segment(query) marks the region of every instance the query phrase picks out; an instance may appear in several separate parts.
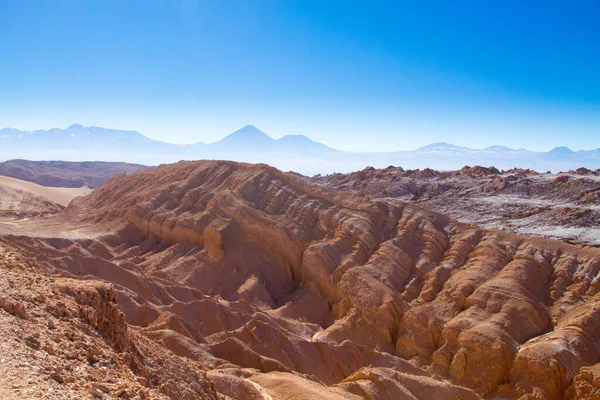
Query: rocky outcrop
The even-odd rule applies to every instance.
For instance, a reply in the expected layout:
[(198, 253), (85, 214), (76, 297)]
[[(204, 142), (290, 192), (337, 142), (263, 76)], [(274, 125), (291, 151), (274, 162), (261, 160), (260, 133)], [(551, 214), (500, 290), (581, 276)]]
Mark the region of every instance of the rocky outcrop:
[[(267, 166), (208, 161), (182, 162), (132, 174), (114, 176), (92, 194), (73, 202), (55, 223), (88, 225), (88, 238), (11, 237), (7, 239), (40, 271), (103, 283), (84, 290), (71, 283), (67, 291), (82, 310), (77, 315), (115, 350), (128, 352), (128, 366), (135, 373), (151, 377), (163, 367), (153, 364), (150, 371), (136, 340), (146, 340), (191, 365), (198, 365), (217, 392), (232, 397), (274, 398), (311, 393), (328, 398), (359, 396), (369, 398), (535, 398), (562, 399), (593, 392), (595, 366), (599, 362), (596, 305), (599, 290), (600, 250), (462, 224), (446, 216), (391, 199), (377, 201), (358, 193), (339, 192), (294, 174), (287, 174)], [(494, 169), (475, 169), (464, 172), (478, 176), (498, 176)], [(178, 384), (166, 385), (173, 392)]]
[(546, 173), (542, 174), (528, 169), (514, 169), (500, 171), (494, 167), (467, 166), (457, 171), (442, 172), (429, 169), (419, 170), (407, 170), (397, 167), (378, 169), (371, 168), (347, 174), (334, 174), (326, 176), (316, 176), (311, 179), (330, 189), (364, 193), (373, 198), (396, 199), (412, 203), (424, 208), (450, 216), (462, 222), (473, 223), (486, 228), (500, 228), (519, 233), (594, 245), (600, 245), (600, 231), (597, 227), (600, 216), (598, 209), (600, 202), (600, 180), (598, 173), (584, 168), (558, 174)]
[(0, 367), (0, 394), (2, 398), (148, 398), (165, 399), (169, 398), (212, 399), (224, 398), (214, 388), (203, 370), (181, 358), (128, 327), (116, 302), (116, 292), (111, 285), (95, 280), (86, 280), (46, 275), (38, 270), (32, 260), (9, 244), (0, 239), (0, 290), (14, 304), (18, 302), (27, 310), (27, 317), (0, 310), (0, 332), (3, 338), (3, 345), (0, 352), (3, 361)]

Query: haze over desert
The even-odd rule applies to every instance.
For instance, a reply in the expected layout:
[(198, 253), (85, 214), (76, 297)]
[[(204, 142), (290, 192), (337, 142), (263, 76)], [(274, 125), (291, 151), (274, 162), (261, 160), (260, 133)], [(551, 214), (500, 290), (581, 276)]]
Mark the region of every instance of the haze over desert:
[(0, 1), (0, 400), (40, 399), (51, 400), (343, 400), (600, 400), (600, 51), (600, 2), (363, 1), (115, 0)]

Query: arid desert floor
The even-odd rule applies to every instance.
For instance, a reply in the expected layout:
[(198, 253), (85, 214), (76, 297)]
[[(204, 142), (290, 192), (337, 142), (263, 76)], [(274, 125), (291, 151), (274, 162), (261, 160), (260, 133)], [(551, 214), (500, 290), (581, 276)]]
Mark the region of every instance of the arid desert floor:
[[(258, 399), (600, 399), (600, 300), (598, 218), (600, 183), (599, 171), (579, 170), (557, 174), (475, 167), (452, 172), (391, 168), (309, 178), (265, 165), (201, 160), (117, 173), (95, 189), (49, 187), (0, 176), (0, 336), (0, 398), (83, 399), (87, 398)], [(80, 182), (72, 170), (70, 181)]]

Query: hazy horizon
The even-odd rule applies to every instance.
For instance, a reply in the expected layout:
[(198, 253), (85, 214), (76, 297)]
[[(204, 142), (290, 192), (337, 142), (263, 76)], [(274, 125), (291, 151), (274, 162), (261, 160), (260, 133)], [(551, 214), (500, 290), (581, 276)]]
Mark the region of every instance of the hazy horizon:
[(600, 146), (600, 53), (592, 51), (600, 34), (595, 18), (600, 12), (600, 4), (590, 1), (568, 4), (556, 2), (521, 2), (449, 4), (443, 1), (366, 3), (281, 1), (261, 2), (211, 1), (80, 1), (61, 0), (50, 2), (3, 2), (0, 6), (0, 87), (0, 125), (23, 130), (47, 129), (78, 124), (137, 131), (151, 138), (171, 143), (214, 142), (250, 123), (275, 138), (298, 133), (338, 150), (369, 152), (415, 149), (431, 143), (444, 142), (477, 149), (497, 145), (543, 152), (558, 146), (589, 150)]
[[(117, 127), (111, 127), (92, 125), (87, 126), (83, 124), (74, 123), (64, 127), (55, 127), (30, 130), (21, 129), (13, 127), (0, 127), (0, 131), (3, 129), (14, 129), (25, 132), (47, 132), (55, 129), (66, 130), (72, 126), (79, 125), (85, 128), (99, 128), (108, 130), (132, 132), (139, 133), (151, 139), (160, 141), (167, 144), (182, 145), (182, 146), (202, 143), (207, 145), (216, 144), (228, 136), (241, 130), (248, 127), (253, 127), (275, 140), (283, 138), (287, 136), (304, 136), (318, 143), (322, 143), (313, 139), (310, 135), (304, 134), (274, 134), (270, 132), (266, 132), (253, 124), (247, 124), (231, 132), (227, 133), (213, 141), (206, 141), (201, 139), (186, 143), (178, 143), (160, 139), (155, 139), (135, 129), (121, 129)], [(567, 147), (574, 152), (595, 150), (599, 148), (586, 148), (580, 149), (576, 148), (572, 148), (566, 145), (561, 145), (552, 147), (545, 150), (534, 150), (527, 148), (513, 148), (502, 143), (498, 142), (488, 146), (478, 148), (476, 147), (462, 146), (452, 142), (443, 141), (429, 143), (415, 148), (405, 149), (393, 149), (389, 148), (384, 151), (351, 151), (339, 149), (332, 146), (327, 146), (337, 150), (353, 153), (385, 153), (403, 151), (414, 151), (429, 145), (442, 143), (476, 150), (483, 150), (489, 147), (506, 147), (515, 150), (526, 150), (536, 152), (546, 152), (554, 149), (558, 147)]]

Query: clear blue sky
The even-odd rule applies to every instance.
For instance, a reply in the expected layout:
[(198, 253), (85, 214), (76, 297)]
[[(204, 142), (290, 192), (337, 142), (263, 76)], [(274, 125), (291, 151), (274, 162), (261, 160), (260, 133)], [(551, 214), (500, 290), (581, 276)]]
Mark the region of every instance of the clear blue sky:
[(541, 150), (564, 144), (574, 149), (600, 148), (600, 1), (491, 1), (421, 1), (197, 0), (97, 0), (0, 0), (0, 125), (24, 129), (65, 127), (73, 123), (137, 130), (153, 138), (180, 143), (216, 140), (244, 125), (253, 124), (277, 138), (286, 134), (303, 134), (340, 149), (378, 151), (413, 148), (440, 140), (474, 148), (497, 144)]

